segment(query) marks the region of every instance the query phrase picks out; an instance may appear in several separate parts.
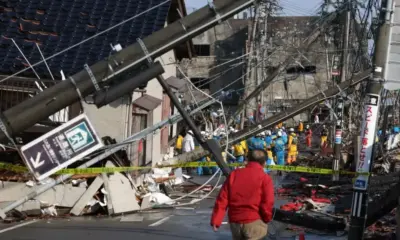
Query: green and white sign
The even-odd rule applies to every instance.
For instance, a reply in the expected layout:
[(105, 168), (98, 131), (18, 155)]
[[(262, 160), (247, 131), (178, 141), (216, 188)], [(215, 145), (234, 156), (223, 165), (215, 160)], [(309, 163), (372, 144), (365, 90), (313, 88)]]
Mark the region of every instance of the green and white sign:
[(65, 132), (65, 134), (69, 143), (74, 151), (76, 152), (83, 148), (87, 147), (85, 146), (90, 146), (95, 141), (86, 123), (82, 122), (80, 124)]
[(82, 114), (77, 117), (38, 138), (22, 147), (21, 152), (28, 167), (34, 175), (36, 179), (41, 180), (79, 160), (102, 147), (103, 145), (86, 115)]

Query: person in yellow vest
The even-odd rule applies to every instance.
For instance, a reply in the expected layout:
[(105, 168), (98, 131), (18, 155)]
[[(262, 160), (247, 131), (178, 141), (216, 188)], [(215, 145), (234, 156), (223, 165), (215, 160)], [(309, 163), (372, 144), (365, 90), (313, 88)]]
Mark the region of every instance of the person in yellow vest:
[(294, 129), (292, 128), (291, 127), (289, 131), (288, 144), (288, 154), (287, 163), (290, 164), (295, 162), (297, 157), (298, 152), (297, 149), (298, 138), (296, 134), (294, 133)]
[(304, 130), (304, 126), (302, 120), (300, 119), (298, 127), (298, 130), (299, 134), (302, 134)]
[(177, 155), (182, 154), (182, 150), (183, 140), (184, 138), (181, 133), (180, 133), (177, 138), (175, 146), (175, 150)]
[(321, 132), (321, 148), (324, 149), (326, 148), (328, 143), (327, 142), (328, 135), (329, 133), (327, 127), (326, 129), (326, 125), (323, 125), (323, 128)]

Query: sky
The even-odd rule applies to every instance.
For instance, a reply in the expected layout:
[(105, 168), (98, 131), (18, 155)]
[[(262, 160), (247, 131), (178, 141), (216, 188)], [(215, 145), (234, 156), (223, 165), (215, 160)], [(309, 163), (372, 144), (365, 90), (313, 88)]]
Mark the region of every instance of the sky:
[[(278, 1), (283, 8), (283, 12), (279, 15), (300, 16), (313, 15), (321, 4), (323, 0), (278, 0)], [(207, 4), (207, 0), (186, 0), (186, 5), (188, 9), (189, 12), (194, 11), (191, 9), (195, 8), (197, 9), (202, 7)]]

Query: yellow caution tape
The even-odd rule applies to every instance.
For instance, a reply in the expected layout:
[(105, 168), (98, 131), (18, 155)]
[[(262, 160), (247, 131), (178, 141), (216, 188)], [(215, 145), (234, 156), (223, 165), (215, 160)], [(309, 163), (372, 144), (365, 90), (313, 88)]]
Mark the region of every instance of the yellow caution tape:
[[(163, 168), (200, 167), (219, 167), (215, 162), (186, 162), (172, 165), (154, 166), (147, 166), (115, 167), (109, 167), (87, 168), (63, 169), (57, 172), (56, 175), (67, 174), (98, 174), (103, 173), (126, 172), (140, 170), (150, 169), (155, 168)], [(313, 167), (295, 166), (287, 166), (274, 165), (264, 167), (269, 170), (277, 171), (292, 172), (307, 173), (316, 174), (331, 175), (335, 173), (338, 173), (342, 175), (371, 175), (367, 172), (363, 173), (359, 173), (348, 171), (334, 171), (331, 169), (317, 168)], [(5, 163), (0, 163), (0, 169), (4, 169), (16, 172), (28, 172), (28, 169), (26, 167), (9, 164)], [(245, 165), (243, 164), (237, 163), (227, 164), (232, 167), (237, 167)]]

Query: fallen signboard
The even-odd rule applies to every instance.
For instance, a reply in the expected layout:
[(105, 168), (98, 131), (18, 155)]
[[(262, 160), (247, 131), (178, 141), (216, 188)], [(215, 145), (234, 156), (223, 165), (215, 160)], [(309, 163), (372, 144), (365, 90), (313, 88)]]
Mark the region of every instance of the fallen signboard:
[(85, 114), (82, 114), (57, 128), (47, 133), (35, 140), (25, 145), (21, 148), (21, 152), (26, 164), (37, 180), (42, 180), (80, 159), (97, 150), (103, 146), (88, 118)]

